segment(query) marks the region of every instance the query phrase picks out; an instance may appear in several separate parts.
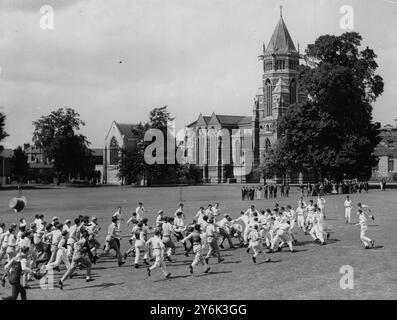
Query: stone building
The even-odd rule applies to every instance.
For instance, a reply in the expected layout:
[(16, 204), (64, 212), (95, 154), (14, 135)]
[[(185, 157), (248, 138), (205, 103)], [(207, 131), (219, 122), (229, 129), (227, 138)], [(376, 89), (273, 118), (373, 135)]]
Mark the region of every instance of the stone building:
[(397, 118), (394, 124), (394, 126), (389, 124), (381, 127), (380, 131), (380, 135), (382, 139), (375, 151), (375, 152), (379, 159), (377, 165), (373, 169), (372, 180), (379, 180), (384, 179), (389, 180), (397, 180)]
[(218, 115), (214, 113), (210, 116), (199, 115), (196, 121), (186, 127), (187, 134), (185, 139), (189, 141), (187, 149), (190, 162), (198, 165), (202, 170), (204, 181), (221, 183), (233, 180), (238, 182), (259, 181), (259, 176), (256, 170), (260, 164), (269, 148), (280, 138), (278, 127), (279, 120), (290, 104), (301, 101), (304, 97), (299, 95), (299, 84), (297, 80), (300, 53), (296, 48), (284, 21), (281, 12), (279, 20), (267, 46), (263, 45), (263, 54), (259, 57), (263, 64), (262, 84), (255, 97), (250, 116)]
[(114, 120), (105, 138), (105, 146), (103, 152), (103, 166), (97, 165), (96, 170), (100, 171), (102, 178), (102, 182), (106, 184), (123, 184), (123, 181), (117, 177), (118, 172), (117, 167), (119, 157), (120, 153), (120, 149), (127, 148), (133, 148), (137, 145), (137, 140), (134, 134), (133, 129), (139, 124), (123, 123), (119, 123)]

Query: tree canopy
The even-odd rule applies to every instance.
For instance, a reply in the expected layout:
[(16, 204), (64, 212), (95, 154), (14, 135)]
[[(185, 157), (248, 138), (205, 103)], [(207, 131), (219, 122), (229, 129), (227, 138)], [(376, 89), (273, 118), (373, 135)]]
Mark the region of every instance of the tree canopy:
[(29, 167), (27, 159), (27, 156), (20, 145), (13, 151), (13, 155), (11, 159), (11, 165), (12, 169), (13, 179), (16, 179), (19, 183), (24, 182), (27, 176)]
[[(5, 132), (5, 126), (6, 116), (2, 113), (0, 111), (0, 141), (1, 141), (9, 135)], [(1, 144), (0, 147), (0, 153), (3, 149), (3, 147)]]
[(33, 143), (42, 149), (44, 156), (53, 161), (55, 171), (61, 176), (67, 179), (71, 177), (78, 177), (83, 178), (91, 175), (92, 167), (91, 163), (92, 159), (92, 154), (88, 147), (90, 144), (85, 136), (76, 132), (86, 124), (80, 119), (80, 115), (72, 108), (61, 108), (53, 112), (46, 116), (42, 116), (39, 120), (33, 122), (35, 129), (33, 135)]
[(314, 44), (309, 44), (305, 53), (306, 66), (300, 66), (299, 80), (300, 90), (307, 99), (290, 106), (279, 123), (280, 142), (273, 148), (278, 149), (275, 156), (282, 154), (282, 158), (274, 158), (272, 162), (283, 161), (282, 166), (297, 170), (313, 172), (319, 179), (326, 177), (339, 181), (345, 177), (366, 179), (370, 177), (372, 168), (376, 162), (374, 149), (380, 140), (378, 136), (378, 125), (372, 122), (372, 103), (382, 94), (384, 85), (382, 77), (374, 73), (378, 67), (376, 60), (376, 54), (368, 47), (360, 51), (362, 38), (357, 32), (350, 32), (337, 36), (325, 35), (318, 38)]

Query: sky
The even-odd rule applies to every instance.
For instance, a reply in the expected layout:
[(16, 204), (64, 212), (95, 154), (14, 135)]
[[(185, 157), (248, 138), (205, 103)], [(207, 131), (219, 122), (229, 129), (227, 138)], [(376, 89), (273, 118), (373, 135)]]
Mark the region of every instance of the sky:
[[(296, 46), (299, 40), (301, 52), (319, 36), (325, 34), (339, 35), (349, 30), (342, 29), (340, 22), (344, 15), (340, 10), (343, 5), (350, 5), (354, 11), (354, 30), (363, 36), (363, 45), (375, 50), (379, 67), (378, 72), (385, 80), (385, 91), (374, 105), (374, 121), (393, 124), (397, 116), (397, 77), (397, 0), (137, 0), (0, 0), (0, 111), (6, 114), (6, 130), (9, 135), (2, 143), (7, 149), (31, 142), (34, 127), (31, 122), (61, 107), (73, 107), (87, 124), (80, 131), (86, 135), (92, 147), (104, 148), (104, 140), (113, 120), (123, 123), (136, 123), (147, 120), (150, 110), (165, 105), (176, 119), (176, 127), (179, 129), (196, 120), (199, 114), (208, 115), (212, 114), (251, 115), (254, 96), (261, 85), (262, 67), (258, 57), (261, 53), (263, 42), (267, 45), (279, 19), (281, 4), (283, 8), (283, 17)], [(54, 9), (54, 29), (42, 29), (48, 13), (39, 9), (45, 4)]]

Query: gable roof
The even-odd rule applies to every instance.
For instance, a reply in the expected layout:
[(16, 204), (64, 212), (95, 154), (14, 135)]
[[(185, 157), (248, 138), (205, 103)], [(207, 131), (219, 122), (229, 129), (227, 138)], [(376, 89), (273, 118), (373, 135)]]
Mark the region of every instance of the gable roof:
[(129, 140), (130, 139), (134, 139), (135, 137), (132, 130), (138, 127), (139, 124), (135, 124), (119, 123), (115, 122), (115, 123), (119, 130), (121, 134), (122, 135), (123, 135), (125, 139)]
[[(229, 125), (230, 126), (235, 126), (251, 124), (252, 120), (252, 117), (248, 116), (244, 116), (226, 115), (215, 115), (221, 125), (225, 126)], [(211, 117), (207, 116), (203, 116), (203, 118), (207, 125), (210, 123)], [(188, 125), (187, 127), (193, 127), (197, 124), (198, 120), (196, 120)]]
[(265, 51), (265, 55), (277, 54), (281, 54), (298, 53), (295, 47), (291, 37), (283, 19), (280, 15), (280, 19), (276, 27), (269, 43)]
[[(206, 124), (208, 125), (209, 121), (210, 121), (211, 117), (207, 116), (203, 116), (203, 118)], [(198, 118), (197, 120), (193, 122), (188, 125), (187, 126), (187, 127), (191, 127), (195, 126), (198, 121)]]

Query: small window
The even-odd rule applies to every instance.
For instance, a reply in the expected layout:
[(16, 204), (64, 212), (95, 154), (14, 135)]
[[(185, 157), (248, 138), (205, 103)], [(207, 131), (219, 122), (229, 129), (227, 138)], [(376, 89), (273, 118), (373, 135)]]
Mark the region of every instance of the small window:
[(394, 172), (394, 158), (389, 156), (388, 159), (388, 172)]

